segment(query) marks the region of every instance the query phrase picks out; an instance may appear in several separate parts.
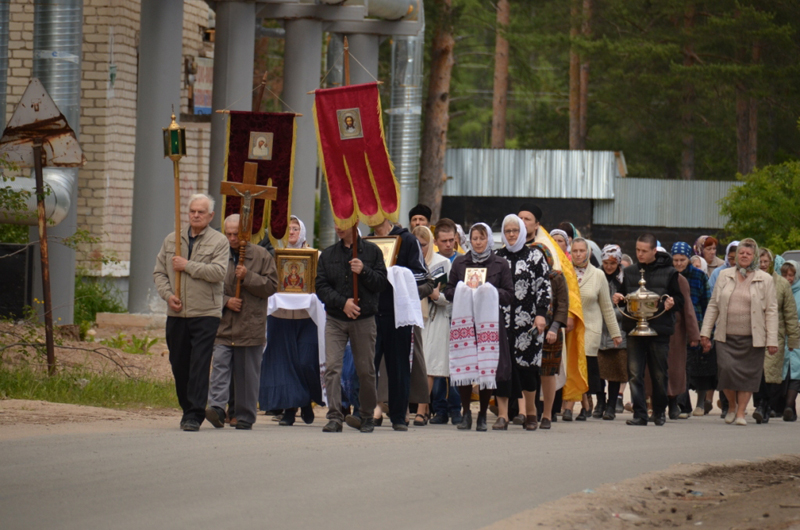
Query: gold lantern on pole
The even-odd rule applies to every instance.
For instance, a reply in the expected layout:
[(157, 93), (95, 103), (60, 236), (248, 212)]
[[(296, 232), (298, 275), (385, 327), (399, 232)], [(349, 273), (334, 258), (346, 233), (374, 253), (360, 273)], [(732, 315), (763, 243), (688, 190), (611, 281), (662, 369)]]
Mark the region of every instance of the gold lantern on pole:
[[(176, 117), (173, 111), (171, 118), (171, 125), (167, 128), (163, 128), (164, 152), (164, 157), (169, 158), (173, 161), (174, 183), (175, 219), (175, 256), (181, 256), (181, 228), (180, 217), (181, 215), (180, 198), (179, 162), (182, 157), (186, 156), (186, 144), (185, 127), (180, 126), (176, 121)], [(179, 298), (181, 297), (180, 290), (181, 278), (180, 271), (176, 271), (175, 276), (176, 280), (175, 289), (175, 295)]]

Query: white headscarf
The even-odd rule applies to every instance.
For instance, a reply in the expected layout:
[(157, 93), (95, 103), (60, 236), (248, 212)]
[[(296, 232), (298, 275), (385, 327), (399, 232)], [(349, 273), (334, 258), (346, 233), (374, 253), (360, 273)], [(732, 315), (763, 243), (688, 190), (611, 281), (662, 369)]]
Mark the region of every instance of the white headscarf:
[[(520, 251), (525, 244), (527, 237), (527, 230), (523, 221), (515, 214), (509, 214), (504, 219), (502, 225), (501, 237), (504, 245), (505, 245), (509, 252), (516, 253)], [(513, 222), (517, 224), (520, 231), (517, 239), (514, 245), (510, 245), (505, 234), (505, 227), (508, 222)]]
[(471, 246), (469, 240), (460, 224), (456, 224), (456, 228), (460, 246), (465, 252), (469, 250)]
[(557, 228), (550, 231), (550, 236), (560, 235), (564, 240), (567, 247), (566, 253), (571, 253), (571, 244), (570, 239), (567, 233), (563, 230)]
[(476, 226), (483, 226), (487, 232), (487, 248), (480, 254), (471, 249), (470, 252), (473, 263), (483, 263), (493, 252), (493, 248), (494, 242), (492, 229), (485, 223), (480, 222), (472, 225), (469, 232), (471, 238), (471, 233)]
[(691, 263), (691, 260), (696, 258), (698, 259), (700, 263), (700, 267), (696, 267), (701, 269), (707, 276), (708, 274), (708, 266), (706, 261), (703, 257), (699, 255), (696, 255), (689, 259)]
[(602, 248), (602, 256), (601, 260), (604, 261), (607, 259), (612, 258), (616, 260), (618, 265), (622, 262), (622, 253), (621, 249), (618, 245), (614, 244), (608, 244)]
[(290, 221), (297, 221), (300, 227), (300, 234), (298, 238), (297, 243), (293, 244), (287, 242), (287, 248), (291, 248), (298, 249), (303, 248), (306, 241), (306, 229), (303, 221), (294, 215), (290, 215)]
[(741, 241), (736, 240), (731, 242), (730, 242), (726, 248), (725, 256), (724, 261), (724, 266), (721, 268), (729, 268), (730, 266), (728, 260), (728, 255), (730, 254), (732, 246), (736, 246), (738, 250), (738, 247)]

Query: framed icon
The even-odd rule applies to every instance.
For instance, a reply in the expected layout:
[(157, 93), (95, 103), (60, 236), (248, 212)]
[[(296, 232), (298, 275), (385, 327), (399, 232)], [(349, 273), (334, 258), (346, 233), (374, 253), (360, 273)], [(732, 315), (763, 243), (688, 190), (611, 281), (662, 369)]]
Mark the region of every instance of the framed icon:
[(380, 249), (383, 255), (385, 264), (387, 269), (396, 264), (396, 262), (401, 242), (401, 237), (396, 235), (394, 236), (372, 236), (364, 237), (363, 239), (377, 245)]
[(363, 138), (363, 132), (359, 108), (352, 108), (350, 109), (341, 109), (337, 110), (337, 117), (340, 134), (340, 139), (345, 140), (350, 139)]
[(467, 286), (474, 289), (479, 287), (486, 282), (487, 268), (477, 268), (469, 267), (471, 268), (466, 268), (464, 281)]
[(263, 160), (272, 160), (273, 146), (273, 132), (263, 132), (251, 131), (248, 152), (248, 159)]
[(315, 292), (315, 281), (318, 252), (316, 249), (276, 249), (275, 256), (278, 275), (278, 292), (311, 294)]

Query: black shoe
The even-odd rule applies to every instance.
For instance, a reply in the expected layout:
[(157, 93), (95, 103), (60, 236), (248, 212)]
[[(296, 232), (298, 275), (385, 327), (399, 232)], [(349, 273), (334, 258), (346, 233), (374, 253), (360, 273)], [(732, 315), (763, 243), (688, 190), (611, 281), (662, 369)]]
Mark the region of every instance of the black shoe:
[(280, 421), (279, 420), (279, 425), (284, 426), (291, 426), (295, 423), (296, 415), (296, 407), (291, 409), (286, 409)]
[(645, 426), (648, 424), (648, 420), (643, 418), (637, 418), (635, 417), (626, 421), (626, 425), (637, 426)]
[(768, 409), (765, 409), (762, 423), (764, 424), (768, 423), (771, 417), (773, 417), (771, 414), (772, 411)]
[(443, 424), (447, 424), (448, 422), (448, 418), (446, 414), (438, 414), (434, 416), (429, 420), (430, 425), (431, 424), (437, 424), (435, 425)]
[(217, 407), (208, 407), (205, 411), (205, 418), (216, 428), (223, 428), (224, 424), (225, 414), (223, 410)]
[(797, 420), (797, 415), (791, 407), (787, 407), (784, 409), (783, 416), (783, 421), (789, 422), (793, 422)]
[(568, 410), (563, 411), (562, 416), (563, 421), (573, 421), (573, 413), (571, 409), (566, 409)]
[(252, 430), (252, 423), (248, 422), (249, 421), (238, 420), (236, 424), (235, 429), (240, 430)]
[(652, 414), (648, 416), (648, 422), (654, 423), (656, 419), (656, 417), (655, 413), (652, 413)]
[(519, 414), (513, 418), (511, 422), (512, 424), (517, 425), (523, 425), (526, 423), (527, 419), (526, 415), (520, 414)]
[(662, 412), (655, 417), (654, 424), (657, 426), (663, 426), (666, 422), (666, 414)]
[(778, 413), (776, 411), (772, 410), (770, 412), (770, 418), (774, 418), (778, 417)]
[(624, 403), (623, 396), (619, 395), (617, 400), (615, 409), (615, 413), (620, 413), (620, 414), (624, 412)]
[[(761, 407), (757, 407), (753, 413), (753, 417), (758, 425), (764, 422), (765, 415), (764, 412)], [(768, 418), (768, 415), (765, 416)]]
[(704, 414), (707, 415), (713, 409), (713, 405), (711, 401), (709, 400), (704, 400), (704, 406), (703, 404), (704, 410)]
[(462, 421), (457, 425), (457, 429), (462, 430), (471, 430), (472, 426), (472, 412), (467, 413), (462, 415)]
[(322, 431), (325, 432), (341, 432), (342, 430), (342, 424), (333, 420), (331, 420), (323, 427)]
[(393, 430), (397, 431), (404, 432), (408, 431), (408, 426), (404, 423), (392, 424), (392, 425)]
[(197, 420), (189, 419), (182, 423), (182, 431), (193, 432), (199, 431), (200, 424)]
[(315, 416), (312, 405), (309, 405), (301, 408), (301, 419), (307, 424), (311, 424), (314, 422)]
[(728, 414), (728, 406), (724, 406), (721, 408), (721, 412), (720, 416), (723, 420)]
[(374, 423), (374, 419), (372, 418), (368, 418), (361, 422), (360, 432), (365, 433), (372, 433), (374, 430), (375, 425)]
[(477, 419), (476, 427), (476, 431), (480, 432), (484, 432), (487, 431), (487, 421), (486, 414), (480, 414), (479, 412)]
[(539, 425), (539, 429), (547, 430), (551, 429), (551, 421), (546, 418), (542, 418)]
[(611, 421), (616, 419), (615, 418), (616, 412), (615, 407), (611, 406), (607, 407), (602, 417), (603, 420)]
[(668, 412), (670, 420), (677, 420), (681, 412), (679, 407), (677, 403), (677, 398), (669, 398)]
[(587, 415), (586, 410), (582, 408), (579, 414), (575, 417), (575, 421), (586, 421), (587, 417)]
[(599, 419), (603, 417), (605, 408), (606, 408), (605, 404), (602, 404), (598, 402), (594, 408), (594, 409), (591, 415), (593, 419)]
[[(355, 429), (360, 430), (362, 426), (362, 419), (358, 416), (350, 415), (345, 416), (345, 423), (350, 427)], [(374, 421), (373, 424), (374, 426)]]
[(377, 428), (378, 427), (382, 426), (383, 419), (383, 415), (382, 415), (378, 418), (373, 418), (374, 424)]
[(463, 414), (459, 413), (460, 414), (452, 414), (450, 420), (451, 418), (451, 423), (454, 425), (459, 425), (463, 420)]

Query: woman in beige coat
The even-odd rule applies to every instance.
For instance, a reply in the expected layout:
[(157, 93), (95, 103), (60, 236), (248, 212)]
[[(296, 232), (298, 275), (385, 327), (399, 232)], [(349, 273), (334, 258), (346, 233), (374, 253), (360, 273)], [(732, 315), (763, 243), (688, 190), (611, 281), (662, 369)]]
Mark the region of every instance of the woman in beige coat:
[(759, 390), (764, 364), (764, 348), (771, 355), (776, 355), (778, 342), (778, 321), (776, 291), (772, 276), (758, 269), (758, 244), (750, 238), (741, 241), (737, 249), (735, 265), (722, 271), (719, 275), (702, 325), (701, 336), (704, 353), (711, 349), (711, 333), (715, 326), (714, 338), (716, 342), (719, 385), (731, 405), (731, 410), (725, 418), (727, 424), (746, 425), (745, 409), (753, 393)]
[[(583, 310), (585, 329), (584, 341), (589, 383), (589, 391), (584, 397), (582, 410), (576, 419), (580, 421), (585, 419), (587, 415), (592, 414), (591, 394), (595, 394), (597, 400), (595, 417), (600, 418), (606, 406), (605, 383), (600, 377), (597, 356), (601, 341), (604, 321), (616, 348), (620, 345), (622, 339), (610, 295), (608, 285), (603, 271), (590, 264), (591, 251), (587, 241), (582, 238), (576, 238), (572, 244), (572, 259), (579, 285)], [(566, 407), (571, 410), (571, 403)], [(616, 395), (610, 397), (616, 400)]]

